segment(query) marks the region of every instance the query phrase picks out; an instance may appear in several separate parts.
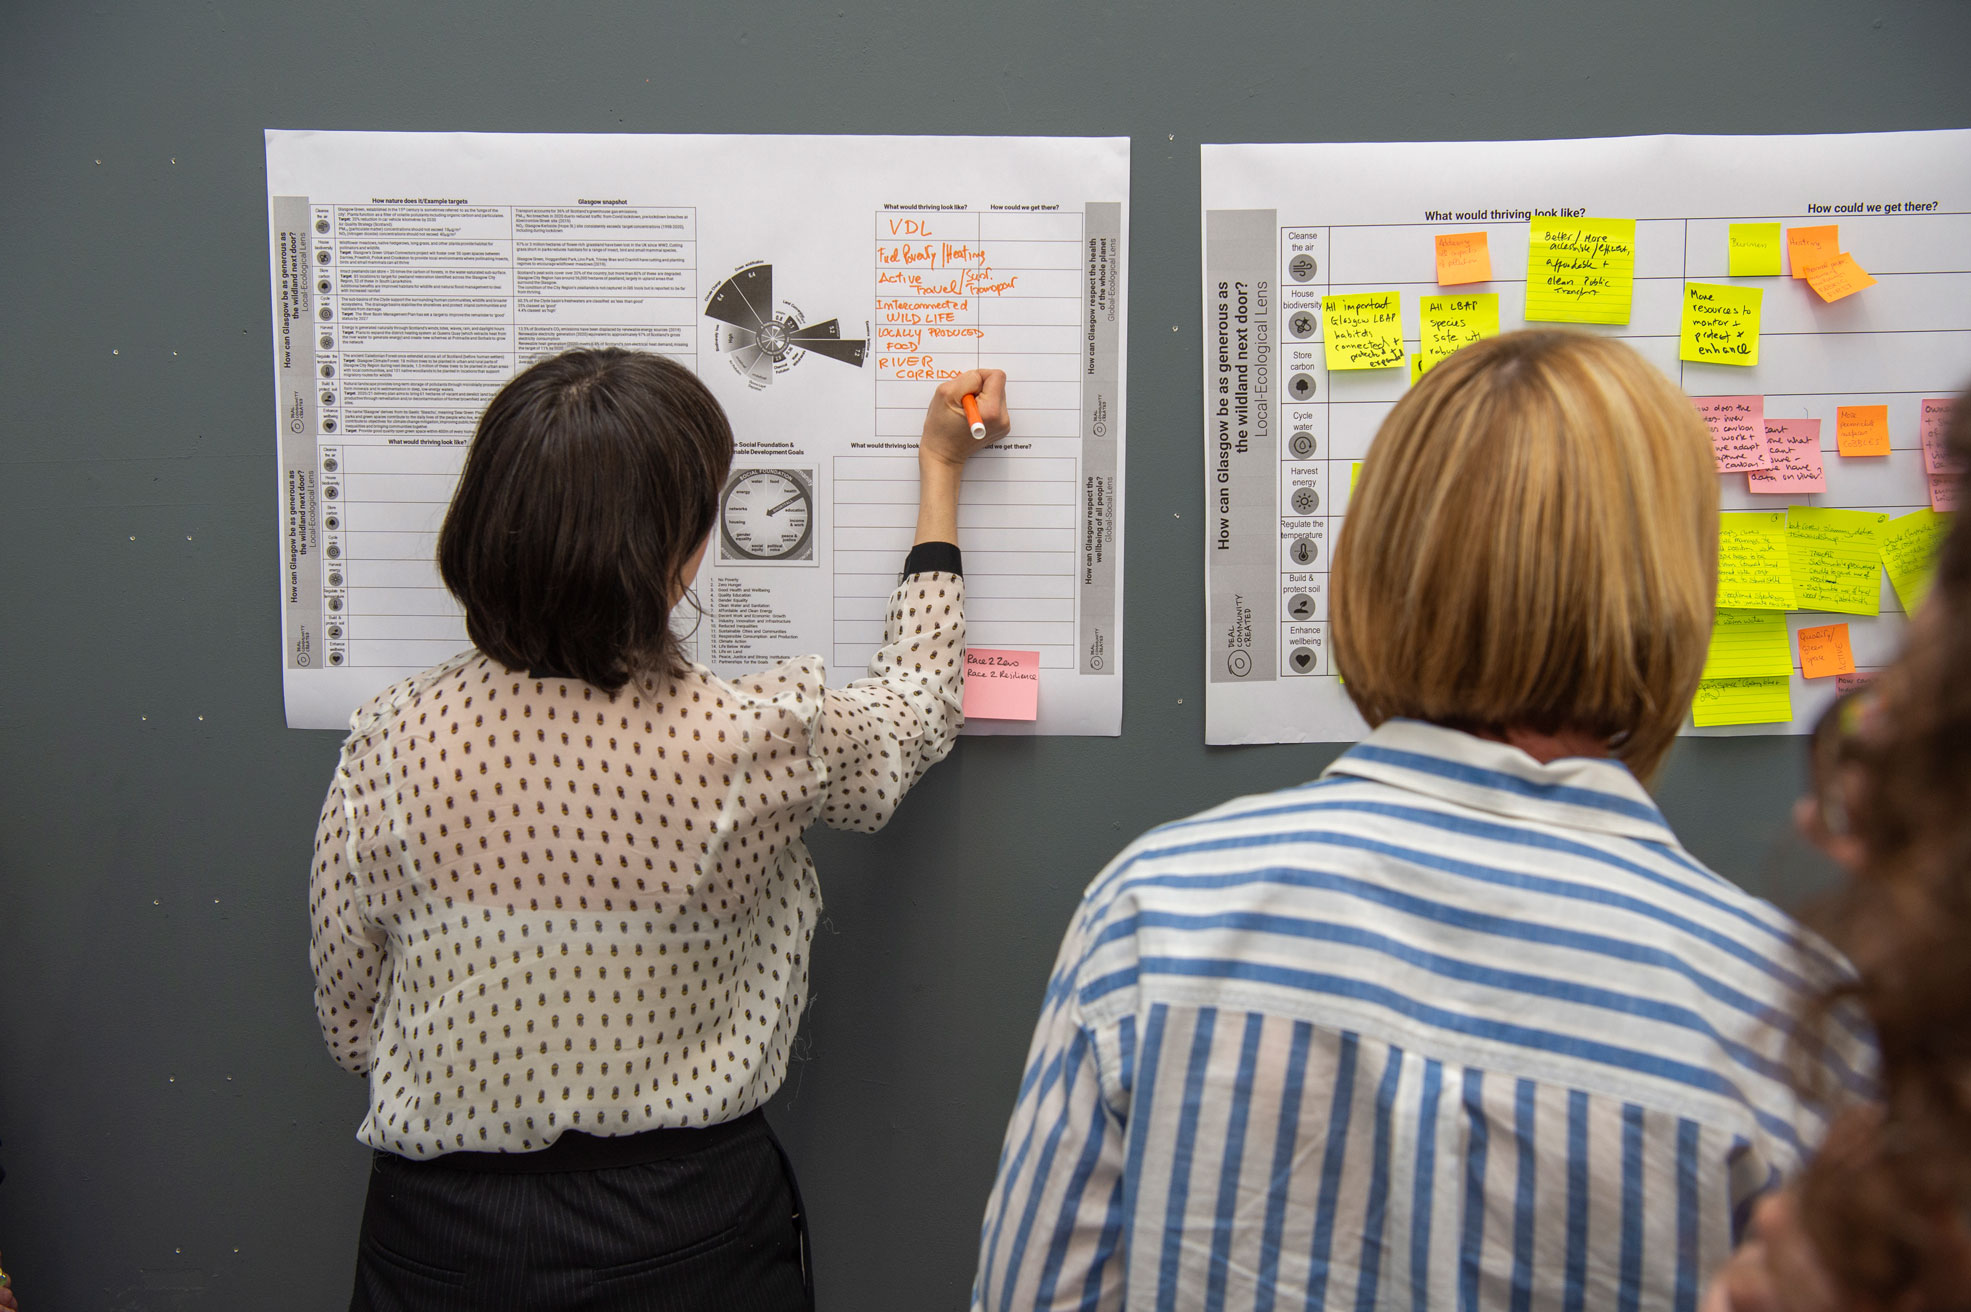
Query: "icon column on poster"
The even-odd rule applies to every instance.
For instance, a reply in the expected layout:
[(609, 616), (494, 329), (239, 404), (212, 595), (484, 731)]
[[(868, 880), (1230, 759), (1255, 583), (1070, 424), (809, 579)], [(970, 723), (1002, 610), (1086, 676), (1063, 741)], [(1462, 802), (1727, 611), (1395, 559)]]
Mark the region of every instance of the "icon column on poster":
[(1328, 290), (1328, 229), (1286, 227), (1281, 234), (1282, 277), (1280, 298), (1283, 324), (1280, 378), (1281, 538), (1281, 671), (1284, 677), (1326, 674), (1327, 582), (1331, 497), (1322, 301)]
[(348, 665), (351, 657), (350, 572), (346, 518), (344, 452), (342, 443), (344, 386), (341, 370), (340, 273), (337, 257), (338, 216), (333, 205), (313, 206), (310, 224), (309, 279), (313, 294), (315, 417), (317, 432), (318, 520), (320, 535), (324, 650), (321, 663), (332, 669)]

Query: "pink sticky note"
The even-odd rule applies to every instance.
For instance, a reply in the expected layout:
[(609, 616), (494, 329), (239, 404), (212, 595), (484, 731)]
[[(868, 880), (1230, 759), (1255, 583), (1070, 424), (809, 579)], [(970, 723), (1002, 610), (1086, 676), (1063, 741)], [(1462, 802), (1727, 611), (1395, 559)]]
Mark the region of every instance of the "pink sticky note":
[(972, 718), (1033, 721), (1037, 719), (1039, 680), (1039, 652), (969, 648), (965, 652), (965, 678), (962, 707), (965, 717)]
[(1692, 398), (1711, 431), (1718, 472), (1727, 473), (1771, 469), (1772, 457), (1768, 449), (1763, 422), (1763, 395)]
[(1933, 474), (1951, 471), (1945, 445), (1945, 436), (1952, 414), (1953, 400), (1949, 398), (1927, 398), (1920, 401), (1920, 434), (1926, 472)]
[(1836, 690), (1838, 694), (1845, 694), (1855, 689), (1865, 687), (1874, 682), (1878, 672), (1872, 670), (1836, 675)]
[(1747, 471), (1748, 488), (1752, 493), (1769, 494), (1821, 493), (1827, 489), (1820, 440), (1821, 421), (1817, 419), (1781, 419), (1765, 418), (1763, 426), (1772, 460), (1772, 469)]
[(1937, 512), (1955, 512), (1959, 507), (1961, 480), (1959, 476), (1950, 473), (1933, 473), (1927, 475), (1931, 506)]

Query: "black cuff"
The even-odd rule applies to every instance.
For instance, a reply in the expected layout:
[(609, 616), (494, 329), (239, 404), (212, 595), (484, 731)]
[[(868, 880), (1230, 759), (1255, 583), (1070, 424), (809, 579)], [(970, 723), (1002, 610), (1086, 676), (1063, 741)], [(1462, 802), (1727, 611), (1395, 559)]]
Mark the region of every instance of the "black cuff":
[(929, 572), (944, 572), (963, 577), (961, 550), (953, 543), (938, 541), (930, 541), (916, 544), (908, 554), (902, 572), (904, 577), (914, 574)]

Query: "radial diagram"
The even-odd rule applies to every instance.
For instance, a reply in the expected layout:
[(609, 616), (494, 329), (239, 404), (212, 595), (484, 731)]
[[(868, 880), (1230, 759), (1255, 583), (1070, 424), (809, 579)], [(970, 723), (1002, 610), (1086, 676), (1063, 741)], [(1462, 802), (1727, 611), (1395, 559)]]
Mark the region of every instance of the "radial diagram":
[(721, 324), (716, 337), (717, 350), (729, 353), (734, 370), (756, 388), (770, 384), (776, 371), (798, 362), (807, 351), (860, 368), (865, 363), (866, 339), (842, 339), (839, 322), (833, 318), (814, 324), (803, 324), (800, 312), (790, 304), (775, 302), (772, 265), (764, 262), (740, 270), (717, 287), (707, 301), (705, 314)]

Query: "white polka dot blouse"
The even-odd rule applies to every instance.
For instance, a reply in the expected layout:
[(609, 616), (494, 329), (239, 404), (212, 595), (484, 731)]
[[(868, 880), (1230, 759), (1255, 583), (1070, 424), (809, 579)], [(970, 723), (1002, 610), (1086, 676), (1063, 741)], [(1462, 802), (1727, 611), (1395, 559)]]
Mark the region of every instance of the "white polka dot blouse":
[(779, 1087), (807, 996), (810, 942), (821, 902), (813, 863), (800, 837), (811, 821), (868, 832), (880, 828), (921, 774), (948, 753), (963, 722), (964, 581), (954, 573), (924, 572), (908, 576), (891, 597), (885, 641), (863, 679), (829, 690), (820, 657), (796, 659), (729, 683), (700, 665), (676, 679), (634, 681), (614, 695), (580, 681), (516, 673), (475, 651), (394, 686), (356, 713), (320, 818), (311, 881), (311, 941), (318, 1023), (337, 1061), (369, 1079), (370, 1101), (358, 1140), (415, 1159), (456, 1151), (537, 1151), (571, 1128), (604, 1136), (733, 1120), (762, 1104)]

